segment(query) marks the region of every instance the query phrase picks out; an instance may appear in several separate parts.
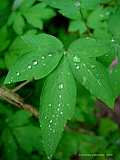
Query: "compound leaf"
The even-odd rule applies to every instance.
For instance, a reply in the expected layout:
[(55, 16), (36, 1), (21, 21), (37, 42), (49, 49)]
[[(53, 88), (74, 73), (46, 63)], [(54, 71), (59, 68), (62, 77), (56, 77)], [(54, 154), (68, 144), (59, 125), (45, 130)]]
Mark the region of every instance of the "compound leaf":
[(43, 3), (38, 3), (40, 4), (37, 4), (33, 6), (28, 10), (24, 12), (24, 15), (27, 20), (29, 24), (33, 25), (33, 26), (38, 28), (41, 29), (43, 28), (43, 20), (48, 19), (49, 19), (55, 15), (55, 13), (51, 8), (45, 7), (47, 6)]
[(72, 74), (70, 71), (68, 62), (64, 59), (55, 71), (47, 77), (43, 90), (41, 100), (41, 108), (40, 112), (41, 112), (40, 118), (41, 130), (43, 142), (44, 149), (47, 155), (47, 156), (51, 157), (55, 151), (55, 150), (60, 139), (63, 131), (64, 130), (64, 126), (67, 120), (71, 118), (74, 112), (74, 108), (76, 99), (76, 87), (74, 79)]
[[(19, 48), (21, 48), (21, 55), (22, 55), (11, 68), (6, 78), (5, 83), (9, 83), (21, 81), (25, 80), (38, 79), (42, 78), (46, 76), (56, 67), (60, 60), (63, 54), (63, 46), (61, 42), (59, 40), (52, 36), (45, 34), (33, 35), (29, 34), (25, 36), (23, 36), (21, 37), (24, 43), (25, 44), (26, 44), (27, 49), (20, 47)], [(16, 47), (18, 48), (18, 46)], [(15, 51), (15, 48), (14, 49)]]

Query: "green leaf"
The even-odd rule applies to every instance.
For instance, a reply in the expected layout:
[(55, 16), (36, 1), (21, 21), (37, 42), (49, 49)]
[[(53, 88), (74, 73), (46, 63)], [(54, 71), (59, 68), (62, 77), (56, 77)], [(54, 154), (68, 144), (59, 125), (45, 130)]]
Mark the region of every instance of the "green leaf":
[(99, 5), (100, 1), (101, 0), (80, 0), (81, 4), (80, 2), (82, 8), (89, 9), (89, 10), (93, 9)]
[(20, 10), (22, 11), (26, 11), (24, 10), (28, 9), (34, 4), (36, 0), (22, 0), (22, 2), (20, 6)]
[(9, 117), (7, 121), (9, 124), (9, 126), (15, 128), (15, 127), (19, 127), (25, 125), (29, 123), (29, 119), (32, 115), (32, 114), (26, 111), (18, 111), (13, 115), (10, 116), (12, 117)]
[(20, 46), (23, 57), (22, 55), (11, 68), (6, 78), (5, 83), (8, 83), (21, 81), (25, 80), (38, 79), (42, 78), (46, 76), (56, 67), (60, 60), (63, 54), (63, 46), (61, 42), (53, 36), (45, 34), (33, 35), (28, 34), (28, 35), (23, 36), (21, 37), (26, 46), (25, 50), (23, 47), (23, 50), (21, 45), (21, 48)]
[(113, 89), (117, 98), (118, 95), (120, 95), (120, 84), (119, 86), (120, 82), (120, 65), (119, 63), (116, 67), (115, 65), (115, 69), (114, 67), (112, 71), (111, 69), (110, 75), (111, 83), (113, 87)]
[(74, 41), (73, 41), (69, 47), (68, 51), (71, 53), (71, 52), (76, 54), (77, 56), (77, 54), (81, 57), (85, 58), (86, 57), (98, 57), (102, 55), (106, 54), (110, 52), (112, 48), (111, 43), (109, 41), (105, 42), (91, 38), (87, 37), (88, 38), (81, 38)]
[(6, 26), (2, 26), (4, 27), (0, 28), (0, 38), (1, 36), (0, 41), (0, 52), (4, 51), (8, 46), (9, 45), (9, 41), (7, 35), (8, 37), (8, 33), (7, 28)]
[(42, 139), (43, 139), (43, 143), (44, 149), (47, 155), (47, 156), (51, 157), (54, 153), (57, 146), (62, 135), (63, 129), (64, 131), (64, 126), (67, 120), (71, 118), (74, 113), (74, 110), (76, 98), (76, 87), (74, 79), (72, 74), (69, 68), (69, 64), (67, 63), (66, 59), (63, 59), (63, 60), (56, 70), (49, 75), (46, 80), (43, 90), (41, 100), (41, 106), (40, 113), (41, 111), (40, 120), (41, 132), (43, 136)]
[(118, 128), (117, 124), (110, 119), (108, 118), (102, 118), (100, 121), (99, 134), (104, 136), (108, 136), (111, 132), (111, 135), (113, 131), (114, 133)]
[(4, 154), (6, 159), (9, 160), (9, 159), (16, 160), (18, 159), (17, 154), (17, 146), (15, 142), (14, 138), (11, 133), (9, 129), (5, 129), (2, 135), (2, 139), (4, 146), (4, 151), (5, 153)]
[[(11, 26), (12, 25), (15, 32), (19, 35), (21, 35), (23, 33), (23, 29), (26, 27), (26, 23), (24, 22), (27, 22), (23, 19), (25, 18), (29, 24), (36, 28), (43, 29), (43, 21), (46, 20), (47, 20), (55, 16), (55, 13), (53, 9), (48, 7), (47, 7), (45, 3), (40, 3), (34, 4), (35, 0), (27, 1), (29, 0), (24, 0), (18, 4), (20, 6), (13, 5), (13, 11), (10, 15), (8, 19), (8, 26)], [(15, 10), (18, 8), (19, 8), (19, 10)], [(28, 25), (27, 27), (32, 27)]]
[(104, 102), (110, 107), (113, 107), (114, 101), (114, 97), (113, 90), (112, 90), (108, 74), (107, 70), (102, 64), (98, 62), (93, 58), (82, 58), (81, 59), (80, 54), (76, 54), (76, 52), (72, 54), (70, 54), (68, 55), (72, 70), (73, 70), (74, 75), (78, 82), (79, 82), (86, 88), (95, 96), (100, 99)]
[(120, 10), (118, 10), (118, 11), (111, 15), (109, 19), (109, 29), (114, 36), (114, 37), (119, 39), (120, 40), (119, 36), (120, 38), (120, 26), (119, 28), (120, 24), (120, 20), (119, 22), (120, 16)]
[(69, 27), (69, 31), (72, 32), (79, 31), (80, 34), (84, 33), (87, 29), (87, 28), (84, 22), (80, 19), (78, 20), (71, 21)]
[(31, 119), (32, 114), (25, 111), (18, 111), (15, 113), (10, 115), (6, 120), (6, 129), (3, 131), (2, 136), (2, 140), (4, 144), (6, 156), (10, 156), (7, 158), (9, 160), (10, 157), (11, 160), (11, 158), (16, 160), (17, 152), (19, 148), (17, 147), (21, 146), (19, 147), (23, 149), (28, 153), (30, 153), (34, 150), (38, 150), (36, 151), (40, 152), (41, 144), (41, 134), (39, 126), (33, 125)]
[(14, 11), (20, 7), (22, 5), (20, 4), (24, 2), (24, 0), (15, 0), (13, 3), (12, 7), (12, 11), (13, 9)]
[(23, 31), (25, 24), (25, 22), (21, 14), (18, 12), (17, 14), (16, 12), (13, 22), (14, 20), (13, 24), (13, 28), (15, 32), (19, 35), (20, 35), (24, 32)]
[[(30, 52), (31, 51), (33, 47), (24, 41), (21, 36), (18, 36), (12, 43), (7, 53), (6, 55), (5, 53), (5, 61), (8, 68), (10, 68), (14, 63), (15, 65), (16, 60), (21, 56), (25, 54)], [(32, 36), (34, 36), (35, 33), (31, 30), (29, 31), (25, 34), (24, 33), (24, 38), (30, 36), (34, 35)]]
[(87, 23), (90, 28), (96, 29), (100, 28), (105, 29), (103, 28), (107, 27), (107, 21), (106, 21), (108, 18), (110, 14), (110, 10), (107, 8), (108, 9), (104, 9), (103, 7), (99, 7), (97, 8), (88, 16)]
[(43, 29), (43, 20), (46, 20), (51, 18), (56, 15), (55, 14), (55, 13), (51, 8), (45, 7), (47, 6), (43, 3), (38, 3), (40, 4), (37, 4), (33, 6), (28, 10), (23, 13), (29, 24), (34, 25), (32, 26), (36, 27), (40, 29)]
[(31, 153), (34, 149), (37, 149), (39, 152), (41, 145), (41, 137), (40, 128), (32, 125), (27, 125), (29, 126), (23, 126), (14, 128), (13, 132), (21, 148), (25, 150), (27, 153)]
[(70, 160), (70, 158), (72, 155), (76, 155), (77, 153), (78, 146), (77, 143), (77, 138), (79, 137), (75, 136), (77, 135), (71, 132), (64, 132), (59, 145), (58, 146), (57, 150), (55, 155), (56, 159), (63, 160)]
[(65, 16), (71, 19), (77, 19), (81, 17), (80, 14), (80, 10), (79, 12), (80, 6), (80, 1), (78, 0), (74, 1), (72, 0), (66, 1), (68, 0), (59, 0), (61, 1), (55, 0), (44, 0), (42, 1), (46, 3), (46, 4), (51, 6), (51, 7), (59, 9), (59, 12)]

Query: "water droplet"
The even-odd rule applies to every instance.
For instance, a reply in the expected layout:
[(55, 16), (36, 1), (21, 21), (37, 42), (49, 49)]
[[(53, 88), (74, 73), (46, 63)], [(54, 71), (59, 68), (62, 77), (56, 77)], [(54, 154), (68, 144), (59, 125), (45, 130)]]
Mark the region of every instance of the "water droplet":
[(48, 129), (51, 131), (52, 131), (52, 128)]
[(46, 119), (47, 119), (46, 115), (45, 118)]
[(76, 69), (80, 69), (80, 65), (79, 67), (77, 64)]
[(49, 57), (53, 56), (51, 55), (53, 54), (48, 54)]
[(59, 95), (59, 98), (62, 98), (62, 95)]
[(43, 67), (44, 66), (47, 64), (43, 63)]
[(100, 17), (103, 18), (105, 16), (102, 14), (100, 14)]
[(87, 40), (91, 39), (89, 38), (91, 37), (86, 37)]
[(111, 41), (114, 42), (115, 41), (112, 37)]
[(35, 59), (33, 62), (33, 65), (37, 65), (38, 63), (37, 59), (36, 61)]
[(53, 104), (48, 104), (49, 107), (53, 106), (51, 105)]
[(80, 58), (79, 58), (76, 56), (74, 56), (73, 59), (74, 62), (80, 62)]
[(90, 69), (88, 69), (88, 72), (90, 72)]
[(78, 1), (76, 1), (74, 5), (77, 7), (80, 7), (80, 2)]
[(61, 105), (59, 102), (58, 106), (60, 107)]
[(61, 110), (60, 114), (62, 115), (63, 113)]
[(31, 69), (33, 67), (30, 65), (28, 65), (28, 69)]
[(40, 58), (43, 60), (46, 58), (43, 56)]
[(95, 67), (95, 65), (91, 65), (91, 68), (94, 69)]
[(64, 85), (62, 83), (60, 84), (59, 85), (59, 89), (63, 89)]
[(60, 111), (60, 108), (57, 108), (57, 111)]
[(52, 158), (50, 156), (47, 157), (48, 159), (49, 160)]
[(13, 81), (12, 78), (9, 82), (10, 85)]
[(15, 73), (18, 75), (16, 76), (20, 76), (20, 73), (19, 72)]
[(50, 120), (50, 124), (51, 123), (54, 121)]
[(66, 53), (68, 52), (64, 51), (64, 55), (68, 54)]
[(53, 133), (55, 133), (55, 130), (53, 130)]

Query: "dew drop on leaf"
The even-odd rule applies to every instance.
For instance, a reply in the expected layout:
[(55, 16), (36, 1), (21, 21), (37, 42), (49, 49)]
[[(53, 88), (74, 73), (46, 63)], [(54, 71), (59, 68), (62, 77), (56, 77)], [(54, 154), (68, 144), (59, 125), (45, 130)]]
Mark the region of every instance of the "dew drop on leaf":
[(50, 107), (53, 105), (51, 104), (47, 105)]
[(80, 66), (78, 65), (77, 64), (76, 69), (80, 69)]
[(63, 113), (61, 110), (60, 114), (62, 115)]
[(100, 14), (100, 17), (103, 18), (105, 16), (102, 14)]
[(60, 111), (60, 108), (57, 108), (57, 111)]
[(74, 56), (73, 59), (74, 62), (80, 62), (80, 58), (79, 58), (76, 56)]
[(19, 72), (15, 73), (18, 75), (16, 76), (20, 76), (20, 73)]
[(33, 67), (30, 65), (28, 65), (28, 69), (31, 69)]
[(94, 69), (95, 67), (95, 65), (91, 65), (91, 68)]
[(61, 105), (59, 102), (58, 106), (60, 107)]
[(60, 84), (59, 85), (59, 89), (63, 89), (64, 85), (62, 83)]
[(80, 7), (80, 2), (78, 1), (76, 1), (75, 4), (76, 7)]
[(62, 98), (62, 95), (59, 95), (59, 98)]
[(43, 60), (46, 58), (43, 56), (40, 58)]
[(36, 61), (35, 59), (33, 62), (33, 65), (37, 65), (38, 63), (37, 59)]
[(52, 54), (48, 54), (49, 57), (52, 57)]
[(112, 38), (111, 41), (112, 42), (116, 41)]
[(52, 120), (50, 120), (50, 123), (52, 123)]

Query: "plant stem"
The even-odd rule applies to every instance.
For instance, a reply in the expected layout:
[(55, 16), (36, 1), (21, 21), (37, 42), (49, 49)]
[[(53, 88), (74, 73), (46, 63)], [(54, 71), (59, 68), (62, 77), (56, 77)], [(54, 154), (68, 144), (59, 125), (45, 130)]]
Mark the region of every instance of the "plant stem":
[(16, 87), (17, 88), (12, 89), (12, 92), (16, 92), (22, 88), (23, 87), (31, 81), (26, 81), (24, 82)]
[(24, 102), (22, 97), (20, 97), (20, 96), (9, 89), (4, 87), (1, 87), (0, 90), (0, 99), (5, 100), (11, 104), (12, 104), (17, 107), (20, 108), (21, 108), (28, 111), (32, 113), (34, 117), (35, 116), (37, 119), (39, 117), (39, 113), (32, 105), (28, 104), (27, 104)]

